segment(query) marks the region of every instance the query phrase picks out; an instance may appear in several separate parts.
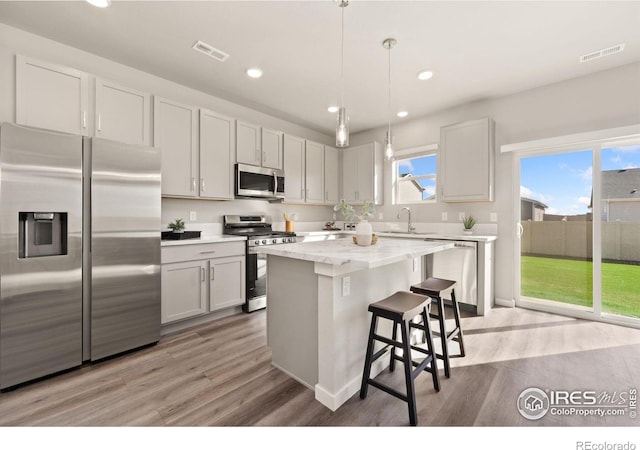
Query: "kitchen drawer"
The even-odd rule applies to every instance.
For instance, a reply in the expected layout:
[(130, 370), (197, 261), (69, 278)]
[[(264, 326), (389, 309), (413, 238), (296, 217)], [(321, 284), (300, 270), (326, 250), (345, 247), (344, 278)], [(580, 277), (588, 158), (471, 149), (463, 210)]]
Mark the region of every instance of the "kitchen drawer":
[(179, 245), (166, 247), (161, 248), (161, 260), (162, 264), (187, 261), (233, 256), (239, 255), (244, 257), (245, 251), (245, 241), (235, 241), (231, 242), (200, 244)]

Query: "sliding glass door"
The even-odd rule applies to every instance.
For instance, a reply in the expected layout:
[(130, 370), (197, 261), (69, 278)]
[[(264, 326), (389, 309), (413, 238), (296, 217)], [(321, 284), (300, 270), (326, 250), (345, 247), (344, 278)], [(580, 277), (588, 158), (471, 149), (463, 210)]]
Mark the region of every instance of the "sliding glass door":
[(640, 213), (640, 142), (626, 142), (622, 146), (603, 142), (592, 143), (589, 148), (569, 147), (553, 150), (532, 150), (516, 154), (516, 177), (519, 183), (519, 198), (517, 202), (518, 232), (518, 257), (516, 261), (516, 303), (522, 306), (581, 317), (640, 325)]
[(626, 317), (640, 318), (640, 144), (602, 148), (600, 178), (601, 232), (600, 237), (602, 252), (601, 282), (602, 286), (602, 313)]
[(520, 240), (520, 273), (521, 281), (520, 297), (555, 303), (588, 311), (593, 311), (593, 271), (592, 236), (593, 224), (591, 211), (592, 169), (593, 152), (589, 150), (574, 151), (525, 157), (520, 158), (520, 221), (522, 233)]

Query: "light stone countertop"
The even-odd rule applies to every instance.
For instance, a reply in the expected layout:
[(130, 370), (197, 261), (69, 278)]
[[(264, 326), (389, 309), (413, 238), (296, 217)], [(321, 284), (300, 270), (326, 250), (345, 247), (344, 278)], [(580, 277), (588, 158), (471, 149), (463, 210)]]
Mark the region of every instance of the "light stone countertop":
[[(440, 239), (465, 241), (488, 242), (497, 240), (497, 236), (487, 235), (476, 235), (450, 234), (423, 232), (408, 233), (394, 232), (392, 233), (373, 230), (375, 231), (373, 233), (380, 237), (403, 238), (418, 240), (416, 239)], [(355, 235), (354, 231), (341, 230), (337, 231), (321, 230), (323, 231), (318, 231), (296, 232), (296, 235), (305, 237), (308, 236), (324, 236), (345, 234), (346, 235)]]
[(203, 244), (223, 242), (242, 241), (246, 241), (246, 237), (242, 236), (220, 235), (212, 235), (208, 236), (203, 236), (200, 238), (189, 239), (179, 240), (161, 240), (161, 247), (185, 245)]
[(433, 253), (455, 247), (453, 242), (439, 241), (419, 241), (412, 239), (388, 239), (380, 236), (375, 245), (367, 246), (359, 246), (353, 243), (352, 237), (331, 240), (253, 247), (252, 252), (278, 256), (333, 265), (352, 264), (355, 268), (370, 269)]

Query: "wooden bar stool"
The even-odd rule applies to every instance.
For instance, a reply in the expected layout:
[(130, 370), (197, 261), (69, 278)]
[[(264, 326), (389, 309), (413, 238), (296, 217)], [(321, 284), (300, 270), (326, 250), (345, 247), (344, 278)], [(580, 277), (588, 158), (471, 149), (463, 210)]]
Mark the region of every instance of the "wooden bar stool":
[[(458, 304), (455, 297), (455, 292), (454, 288), (457, 283), (454, 281), (431, 277), (418, 284), (411, 286), (410, 291), (414, 293), (431, 297), (438, 306), (438, 315), (430, 312), (429, 317), (438, 320), (439, 324), (439, 332), (434, 332), (433, 334), (440, 337), (442, 349), (442, 354), (436, 354), (437, 358), (442, 359), (444, 363), (445, 376), (450, 378), (450, 364), (449, 359), (456, 357), (465, 357), (465, 354), (462, 329), (460, 323), (460, 316)], [(449, 331), (446, 330), (446, 317), (442, 292), (451, 289), (451, 302), (454, 315), (455, 327)], [(456, 341), (459, 345), (460, 353), (451, 355), (448, 346), (448, 341)]]
[[(366, 398), (369, 384), (376, 387), (408, 403), (410, 423), (414, 427), (417, 423), (417, 414), (414, 381), (417, 376), (424, 371), (431, 373), (435, 390), (439, 392), (440, 386), (431, 330), (428, 318), (428, 313), (431, 303), (430, 299), (413, 293), (401, 291), (368, 306), (368, 311), (372, 312), (372, 318), (366, 354), (360, 396), (361, 400)], [(390, 361), (390, 371), (394, 371), (396, 360), (403, 362), (406, 388), (406, 395), (388, 386), (376, 381), (370, 377), (372, 363), (385, 354), (390, 345), (392, 347)], [(417, 328), (423, 330), (426, 336), (427, 350), (410, 345), (410, 328)], [(393, 321), (392, 339), (376, 334), (377, 324), (380, 317), (388, 319)], [(426, 355), (421, 362), (413, 361), (411, 355), (411, 349)], [(375, 340), (387, 344), (381, 349), (373, 353)], [(412, 319), (419, 315), (422, 315), (422, 323), (411, 323)], [(399, 324), (401, 331), (401, 338), (397, 341), (397, 328)], [(396, 347), (402, 348), (402, 356), (396, 355)]]

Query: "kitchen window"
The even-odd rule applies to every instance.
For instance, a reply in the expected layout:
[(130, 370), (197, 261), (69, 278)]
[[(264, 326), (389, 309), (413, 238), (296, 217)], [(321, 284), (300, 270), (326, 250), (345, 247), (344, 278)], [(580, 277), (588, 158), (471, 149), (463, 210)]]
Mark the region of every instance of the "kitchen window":
[(425, 146), (403, 150), (396, 152), (396, 159), (393, 164), (394, 170), (393, 169), (394, 204), (422, 203), (431, 203), (436, 201), (436, 193), (437, 153), (438, 148), (437, 144), (434, 144)]

